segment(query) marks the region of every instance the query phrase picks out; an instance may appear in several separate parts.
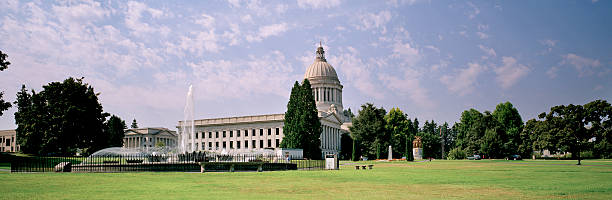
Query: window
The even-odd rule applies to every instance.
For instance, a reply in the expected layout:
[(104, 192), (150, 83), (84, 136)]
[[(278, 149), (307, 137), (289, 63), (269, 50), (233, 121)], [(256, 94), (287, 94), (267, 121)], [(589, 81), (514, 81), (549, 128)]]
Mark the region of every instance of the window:
[(219, 146), (219, 142), (215, 142), (215, 148), (218, 148)]
[(219, 138), (219, 132), (217, 131), (215, 135), (215, 138)]
[(198, 134), (200, 133), (196, 132), (195, 135), (195, 139), (198, 139)]
[(212, 142), (209, 142), (208, 145), (208, 149), (212, 149)]
[(226, 142), (224, 140), (223, 145), (224, 150), (226, 147)]
[(268, 135), (271, 135), (271, 128), (268, 128)]
[(228, 142), (230, 143), (230, 149), (231, 149), (235, 148), (233, 146), (233, 141)]
[(233, 131), (230, 131), (229, 133), (229, 137), (233, 137)]
[(271, 141), (271, 139), (268, 139), (267, 142), (268, 143), (267, 147), (271, 147), (272, 146)]
[(279, 135), (279, 128), (276, 128), (276, 135)]
[(248, 140), (245, 140), (244, 143), (244, 147), (245, 149), (248, 148)]
[(237, 137), (240, 137), (240, 130), (237, 130), (236, 133), (237, 133)]
[(263, 129), (260, 129), (260, 136), (263, 136)]
[(256, 140), (252, 140), (252, 148), (256, 148)]
[(209, 134), (208, 138), (212, 138), (212, 132), (209, 132)]
[(226, 131), (223, 131), (222, 134), (223, 138), (227, 137), (226, 136)]
[(280, 143), (279, 139), (276, 139), (276, 146), (274, 147), (279, 147), (279, 141)]
[(244, 136), (247, 137), (248, 135), (248, 130), (245, 130), (244, 132)]
[(241, 145), (240, 146), (240, 141), (236, 141), (236, 145), (237, 149), (240, 149)]
[(260, 148), (263, 148), (264, 146), (264, 141), (262, 140), (260, 140)]
[(201, 150), (205, 150), (205, 144), (203, 141), (201, 144)]

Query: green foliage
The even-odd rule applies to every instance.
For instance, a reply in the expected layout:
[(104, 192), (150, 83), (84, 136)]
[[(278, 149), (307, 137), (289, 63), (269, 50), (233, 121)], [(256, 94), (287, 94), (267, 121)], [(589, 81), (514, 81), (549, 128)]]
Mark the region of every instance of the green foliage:
[(356, 140), (354, 138), (352, 141), (352, 151), (351, 160), (354, 161), (358, 161), (359, 159), (360, 152), (359, 151), (359, 147), (356, 145), (358, 145)]
[(509, 102), (505, 102), (497, 105), (493, 113), (486, 111), (482, 113), (474, 109), (467, 110), (463, 112), (459, 123), (455, 124), (452, 134), (456, 134), (455, 147), (463, 149), (470, 154), (483, 154), (490, 158), (503, 158), (515, 154), (520, 154), (527, 157), (531, 151), (529, 145), (522, 142), (528, 137), (523, 131), (523, 121), (517, 109)]
[(343, 114), (345, 117), (346, 121), (352, 121), (352, 118), (356, 117), (355, 116), (349, 107), (348, 110), (344, 110), (343, 113)]
[(353, 118), (353, 124), (350, 128), (350, 130), (353, 135), (353, 139), (357, 141), (358, 152), (362, 154), (359, 155), (367, 156), (369, 158), (379, 158), (387, 152), (387, 147), (391, 138), (390, 134), (385, 128), (386, 122), (384, 117), (385, 117), (386, 112), (384, 108), (376, 108), (372, 103), (367, 103), (362, 105), (357, 117)]
[(104, 121), (108, 114), (103, 112), (102, 107), (98, 100), (97, 95), (92, 87), (82, 82), (82, 79), (69, 78), (61, 82), (52, 82), (47, 85), (43, 86), (43, 91), (39, 93), (32, 91), (32, 94), (28, 93), (24, 85), (21, 90), (17, 95), (17, 103), (18, 110), (15, 114), (15, 119), (17, 126), (17, 138), (23, 152), (37, 155), (48, 154), (73, 155), (78, 148), (84, 149), (85, 154), (94, 152), (102, 148), (106, 147), (108, 139), (104, 133)]
[(124, 131), (127, 127), (124, 120), (123, 120), (117, 116), (113, 115), (105, 122), (105, 132), (106, 136), (108, 139), (108, 144), (105, 146), (112, 147), (119, 147), (123, 146)]
[(4, 92), (2, 91), (0, 91), (0, 116), (2, 116), (4, 111), (8, 110), (11, 106), (11, 103), (10, 102), (6, 102), (3, 98)]
[[(4, 111), (8, 110), (11, 106), (10, 102), (8, 102), (4, 101), (3, 97), (4, 93), (3, 91), (0, 91), (0, 116), (2, 116)], [(11, 63), (10, 62), (6, 60), (8, 56), (1, 51), (0, 52), (0, 71), (2, 71), (8, 68), (8, 67)]]
[(296, 81), (292, 89), (290, 98), (287, 106), (287, 110), (285, 114), (285, 123), (284, 130), (285, 136), (280, 146), (283, 148), (300, 148), (304, 150), (304, 157), (308, 158), (317, 159), (321, 159), (320, 138), (319, 140), (322, 130), (321, 125), (318, 117), (318, 113), (312, 91), (310, 83), (306, 78), (301, 85)]
[(428, 132), (419, 132), (415, 135), (419, 137), (420, 135), (423, 148), (423, 158), (441, 158), (441, 147), (440, 138), (438, 134), (436, 134)]
[[(566, 106), (562, 105), (552, 107), (549, 112), (540, 114), (538, 117), (544, 121), (527, 123), (527, 128), (532, 132), (539, 135), (533, 136), (534, 148), (558, 150), (565, 152), (571, 152), (572, 158), (577, 158), (579, 165), (581, 157), (580, 153), (590, 151), (598, 157), (610, 157), (612, 153), (610, 146), (612, 126), (611, 115), (612, 111), (612, 107), (606, 100), (596, 100), (583, 105), (576, 105), (570, 104)], [(541, 130), (536, 132), (535, 130)]]
[(339, 155), (341, 159), (346, 160), (352, 158), (352, 154), (353, 146), (352, 148), (353, 142), (353, 141), (348, 132), (343, 132), (340, 139), (341, 145), (340, 155)]
[(164, 147), (165, 145), (165, 143), (160, 141), (158, 141), (157, 143), (156, 141), (155, 147)]
[(409, 136), (411, 125), (408, 120), (407, 116), (398, 108), (392, 108), (386, 116), (385, 114), (386, 127), (385, 127), (391, 136), (390, 144), (393, 148), (393, 157), (397, 158), (403, 156), (408, 157), (409, 150), (412, 151), (408, 143)]
[(461, 160), (467, 158), (467, 153), (463, 150), (459, 148), (454, 148), (448, 153), (448, 157), (446, 157), (450, 160)]

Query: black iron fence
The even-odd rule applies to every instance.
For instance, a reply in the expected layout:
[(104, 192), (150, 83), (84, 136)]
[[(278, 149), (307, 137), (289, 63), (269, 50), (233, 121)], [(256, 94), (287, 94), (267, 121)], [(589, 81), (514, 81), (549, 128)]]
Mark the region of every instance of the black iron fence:
[(207, 162), (206, 170), (219, 171), (225, 171), (228, 166), (223, 164), (227, 162), (238, 163), (244, 163), (246, 165), (241, 165), (235, 170), (249, 170), (254, 167), (247, 164), (248, 163), (263, 163), (263, 171), (288, 170), (320, 170), (325, 168), (325, 160), (292, 160), (285, 157), (273, 155), (230, 155), (195, 153), (187, 153), (189, 154), (169, 155), (113, 155), (89, 157), (14, 157), (11, 161), (11, 172), (148, 172), (171, 171), (196, 172), (200, 172), (200, 162)]

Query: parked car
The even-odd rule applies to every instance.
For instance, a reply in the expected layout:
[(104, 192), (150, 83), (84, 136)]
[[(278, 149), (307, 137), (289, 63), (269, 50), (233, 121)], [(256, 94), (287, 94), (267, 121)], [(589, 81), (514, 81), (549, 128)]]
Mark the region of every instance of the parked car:
[(511, 155), (507, 157), (507, 160), (522, 160), (521, 156), (519, 155)]
[(466, 158), (468, 158), (468, 160), (480, 160), (481, 158), (481, 156), (479, 155), (474, 155)]

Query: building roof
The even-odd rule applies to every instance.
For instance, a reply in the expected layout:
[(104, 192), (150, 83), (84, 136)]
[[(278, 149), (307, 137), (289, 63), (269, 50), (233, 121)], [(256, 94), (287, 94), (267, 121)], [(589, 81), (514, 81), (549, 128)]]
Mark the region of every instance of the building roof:
[[(231, 124), (250, 123), (263, 122), (284, 121), (284, 114), (270, 114), (266, 115), (243, 116), (235, 117), (218, 118), (204, 119), (200, 119), (194, 120), (194, 126), (208, 126), (212, 125)], [(183, 121), (179, 121), (179, 125), (178, 127), (182, 126)]]
[(305, 73), (304, 78), (309, 80), (316, 79), (326, 79), (340, 82), (339, 81), (337, 74), (334, 68), (328, 63), (326, 61), (324, 53), (323, 47), (319, 46), (316, 52), (316, 57), (314, 63), (311, 64), (307, 69)]
[(16, 130), (14, 129), (10, 130), (0, 130), (0, 136), (15, 136), (16, 134)]
[(171, 134), (176, 135), (176, 131), (173, 131), (166, 128), (160, 127), (144, 127), (146, 128), (141, 128), (127, 129), (124, 131), (126, 135), (130, 133), (136, 134), (149, 135), (156, 135), (163, 132), (167, 132)]

